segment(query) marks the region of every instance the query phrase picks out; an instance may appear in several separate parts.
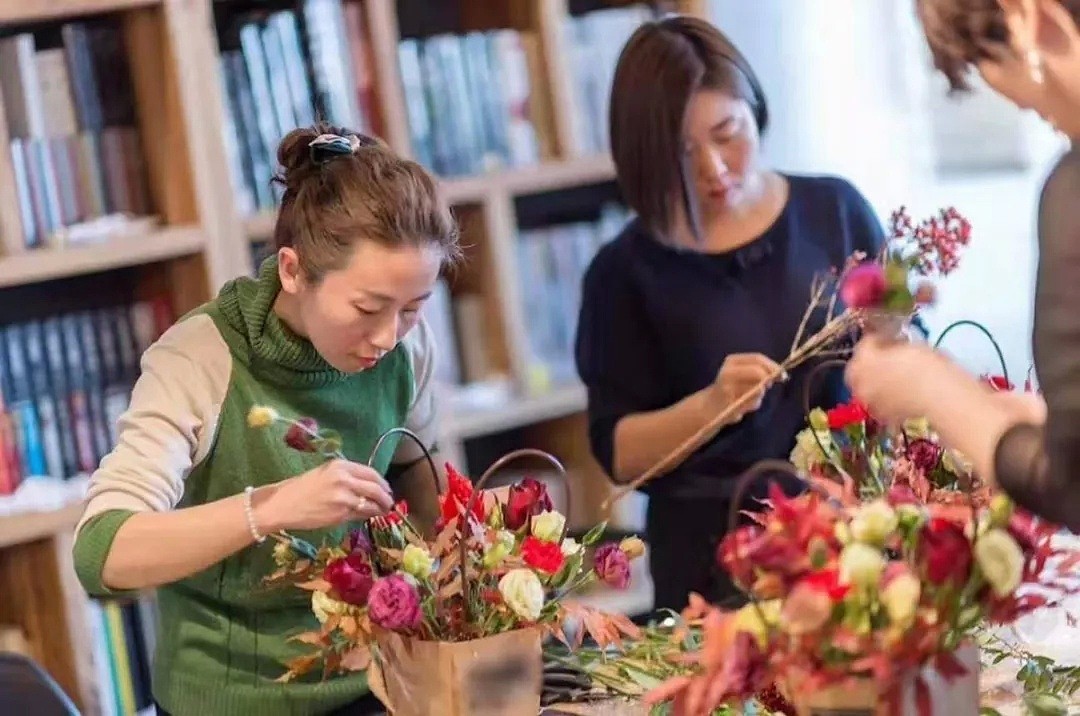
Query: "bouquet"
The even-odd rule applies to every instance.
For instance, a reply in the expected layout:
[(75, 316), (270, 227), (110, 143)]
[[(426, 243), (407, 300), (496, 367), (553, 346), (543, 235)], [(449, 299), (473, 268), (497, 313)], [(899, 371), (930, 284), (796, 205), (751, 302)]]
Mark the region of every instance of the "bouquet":
[[(612, 493), (604, 503), (607, 507), (655, 477), (671, 469), (709, 441), (751, 397), (763, 388), (811, 360), (847, 354), (858, 331), (865, 328), (896, 333), (919, 307), (933, 302), (935, 291), (930, 279), (935, 275), (946, 276), (958, 267), (960, 251), (971, 242), (971, 224), (955, 208), (949, 207), (916, 225), (905, 208), (901, 207), (892, 214), (890, 235), (878, 256), (870, 257), (859, 251), (848, 258), (842, 267), (816, 278), (811, 288), (810, 301), (796, 332), (788, 356), (779, 362), (778, 369), (720, 413), (640, 476)], [(821, 326), (812, 332), (810, 326)]]
[[(1063, 577), (1080, 562), (1080, 553), (1056, 548), (1051, 541), (1058, 529), (1014, 508), (1004, 496), (995, 496), (987, 506), (960, 514), (939, 504), (899, 499), (894, 491), (865, 502), (849, 487), (837, 498), (831, 479), (809, 476), (811, 491), (789, 498), (773, 485), (765, 512), (753, 516), (755, 523), (731, 532), (720, 544), (716, 557), (753, 601), (738, 611), (728, 612), (709, 607), (703, 622), (704, 635), (694, 675), (673, 678), (649, 694), (653, 703), (674, 700), (678, 713), (703, 713), (721, 703), (741, 703), (775, 681), (795, 703), (827, 689), (877, 683), (872, 693), (895, 714), (910, 690), (920, 714), (931, 714), (930, 690), (924, 674), (934, 672), (947, 681), (969, 673), (957, 656), (958, 648), (972, 641), (983, 624), (1007, 624), (1074, 591)], [(745, 475), (742, 486), (763, 468), (776, 469), (771, 460)]]
[(884, 497), (895, 503), (935, 504), (941, 508), (952, 507), (958, 519), (967, 519), (971, 510), (989, 506), (991, 489), (973, 473), (970, 462), (960, 453), (942, 445), (926, 420), (916, 419), (892, 429), (875, 420), (861, 403), (853, 401), (827, 410), (815, 407), (808, 415), (808, 426), (799, 433), (789, 459), (800, 474), (819, 479), (820, 487), (836, 497), (846, 489), (865, 502)]
[[(539, 667), (541, 634), (553, 634), (566, 640), (564, 627), (572, 620), (580, 643), (585, 631), (603, 646), (638, 634), (637, 627), (624, 616), (607, 614), (566, 600), (567, 596), (598, 581), (619, 589), (629, 586), (630, 561), (644, 554), (644, 545), (637, 537), (598, 546), (606, 525), (599, 524), (577, 541), (567, 535), (566, 518), (555, 509), (544, 483), (527, 478), (511, 486), (503, 497), (482, 488), (485, 481), (503, 463), (526, 454), (540, 456), (560, 465), (544, 452), (526, 450), (506, 456), (475, 484), (447, 464), (448, 489), (439, 496), (439, 518), (433, 540), (425, 537), (410, 522), (408, 505), (400, 501), (391, 512), (351, 531), (342, 542), (314, 545), (287, 534), (277, 534), (274, 555), (278, 568), (266, 580), (311, 592), (311, 608), (320, 628), (296, 635), (293, 639), (313, 647), (311, 653), (290, 663), (279, 680), (287, 682), (321, 665), (324, 677), (339, 672), (365, 670), (382, 660), (381, 674), (399, 711), (409, 711), (392, 687), (407, 670), (420, 642), (437, 645), (467, 642), (475, 654), (478, 641), (505, 635), (509, 637), (495, 656), (505, 661), (516, 643)], [(284, 442), (293, 448), (340, 458), (338, 437), (308, 418), (289, 419), (266, 407), (253, 408), (248, 423), (265, 429), (284, 424)], [(436, 663), (414, 664), (416, 680), (438, 670)], [(424, 699), (436, 699), (433, 689), (448, 687), (428, 686)]]

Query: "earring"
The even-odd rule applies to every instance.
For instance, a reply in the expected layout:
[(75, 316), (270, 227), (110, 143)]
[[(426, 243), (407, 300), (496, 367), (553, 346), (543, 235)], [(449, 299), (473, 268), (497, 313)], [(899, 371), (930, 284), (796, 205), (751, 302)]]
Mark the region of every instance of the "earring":
[(1034, 48), (1030, 48), (1026, 54), (1026, 60), (1032, 82), (1038, 85), (1043, 84), (1044, 80), (1043, 61), (1041, 53)]

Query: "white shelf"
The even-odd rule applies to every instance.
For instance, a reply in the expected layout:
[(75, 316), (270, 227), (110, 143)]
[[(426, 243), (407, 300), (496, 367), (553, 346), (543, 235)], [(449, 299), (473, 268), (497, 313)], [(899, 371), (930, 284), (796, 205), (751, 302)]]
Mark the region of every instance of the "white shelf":
[(546, 394), (527, 397), (517, 397), (496, 408), (446, 414), (447, 434), (459, 440), (465, 440), (564, 417), (585, 410), (587, 402), (584, 385), (576, 384), (555, 389)]

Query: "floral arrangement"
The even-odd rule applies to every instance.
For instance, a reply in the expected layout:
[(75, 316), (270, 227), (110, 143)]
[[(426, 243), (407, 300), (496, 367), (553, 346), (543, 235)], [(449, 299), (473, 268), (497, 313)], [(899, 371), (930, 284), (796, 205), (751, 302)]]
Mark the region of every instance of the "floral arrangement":
[[(951, 206), (916, 225), (905, 208), (901, 207), (892, 214), (890, 234), (878, 257), (869, 257), (863, 252), (855, 252), (842, 266), (816, 278), (811, 288), (810, 300), (793, 340), (788, 356), (781, 361), (776, 371), (719, 413), (649, 469), (611, 494), (605, 502), (605, 508), (677, 465), (710, 440), (731, 418), (744, 402), (764, 387), (812, 359), (847, 354), (858, 330), (874, 323), (899, 324), (908, 319), (919, 306), (933, 303), (934, 289), (929, 277), (949, 274), (958, 266), (961, 249), (970, 243), (972, 224)], [(821, 325), (815, 332), (810, 330), (811, 325)]]
[[(277, 570), (266, 578), (271, 585), (286, 585), (311, 592), (311, 609), (321, 627), (295, 636), (295, 640), (314, 647), (311, 653), (290, 662), (280, 680), (292, 680), (321, 664), (324, 674), (367, 669), (377, 654), (378, 629), (425, 641), (461, 642), (534, 626), (565, 639), (563, 627), (569, 617), (583, 625), (576, 631), (578, 644), (586, 632), (604, 646), (638, 634), (637, 627), (623, 616), (608, 614), (564, 600), (566, 596), (598, 581), (622, 590), (629, 585), (630, 561), (644, 554), (644, 545), (637, 537), (598, 546), (606, 525), (596, 525), (579, 542), (566, 535), (566, 518), (556, 510), (544, 484), (529, 477), (511, 486), (504, 499), (478, 486), (447, 464), (448, 489), (439, 498), (439, 518), (434, 539), (427, 539), (410, 523), (408, 505), (400, 501), (388, 515), (370, 520), (339, 543), (313, 545), (286, 534), (274, 535)], [(284, 443), (291, 448), (340, 458), (340, 439), (308, 418), (289, 419), (262, 405), (249, 412), (249, 425), (265, 429), (284, 424)]]
[[(960, 250), (970, 242), (972, 224), (953, 207), (941, 209), (938, 214), (916, 224), (904, 206), (891, 214), (889, 240), (879, 260), (862, 263), (846, 273), (840, 287), (840, 297), (848, 307), (865, 311), (880, 311), (907, 316), (919, 307), (933, 302), (935, 291), (928, 278), (935, 274), (946, 276), (958, 267)], [(913, 276), (919, 277), (914, 287)]]
[[(671, 678), (647, 697), (653, 703), (672, 701), (678, 714), (704, 713), (720, 704), (742, 703), (773, 683), (779, 683), (793, 699), (833, 685), (846, 686), (859, 679), (875, 679), (885, 702), (898, 707), (902, 684), (922, 667), (934, 668), (947, 680), (966, 673), (954, 653), (986, 623), (1007, 624), (1073, 590), (1062, 578), (1080, 562), (1080, 554), (1056, 548), (1051, 542), (1057, 528), (1014, 508), (1005, 497), (995, 496), (989, 506), (963, 519), (937, 505), (898, 501), (889, 495), (864, 503), (849, 487), (838, 500), (822, 498), (823, 478), (810, 478), (813, 489), (798, 497), (787, 497), (776, 487), (771, 488), (767, 511), (755, 517), (756, 523), (731, 532), (720, 544), (717, 558), (754, 601), (736, 612), (707, 607), (700, 650), (694, 656), (695, 674)], [(929, 689), (919, 676), (914, 685), (920, 714), (930, 714)]]
[(798, 434), (789, 460), (801, 474), (821, 479), (820, 484), (834, 492), (846, 479), (862, 501), (885, 497), (896, 503), (929, 503), (957, 508), (957, 518), (966, 519), (971, 510), (988, 506), (991, 498), (990, 488), (973, 473), (970, 462), (959, 452), (944, 448), (925, 419), (911, 420), (893, 430), (875, 420), (861, 403), (853, 401), (827, 410), (816, 408), (809, 413), (808, 426)]
[[(545, 660), (566, 675), (565, 679), (574, 691), (589, 689), (586, 693), (578, 695), (576, 700), (621, 699), (636, 703), (652, 689), (667, 679), (693, 675), (695, 666), (686, 658), (700, 650), (703, 643), (702, 617), (707, 613), (707, 604), (697, 595), (692, 595), (691, 604), (680, 613), (669, 612), (661, 619), (642, 627), (639, 636), (624, 641), (620, 648), (614, 649), (591, 645), (572, 650), (559, 643), (553, 643), (544, 649)], [(754, 708), (746, 712), (763, 716), (795, 716), (794, 710), (773, 685), (754, 695), (752, 700)], [(718, 704), (709, 716), (736, 716), (744, 712), (736, 704)], [(565, 702), (558, 694), (553, 694), (553, 703)], [(661, 714), (667, 710), (659, 706), (652, 713)]]

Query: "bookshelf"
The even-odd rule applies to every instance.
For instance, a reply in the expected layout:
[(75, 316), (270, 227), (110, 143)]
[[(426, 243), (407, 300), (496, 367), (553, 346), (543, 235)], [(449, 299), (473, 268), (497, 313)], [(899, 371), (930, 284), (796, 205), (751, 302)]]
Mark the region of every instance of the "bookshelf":
[[(527, 119), (536, 142), (526, 161), (503, 161), (479, 170), (441, 172), (441, 186), (461, 225), (468, 262), (448, 280), (450, 304), (470, 302), (481, 345), (472, 348), (487, 372), (503, 382), (503, 398), (476, 406), (454, 400), (468, 391), (470, 380), (447, 387), (450, 408), (443, 411), (440, 434), (446, 456), (470, 469), (467, 458), (486, 440), (523, 442), (552, 451), (569, 467), (584, 510), (571, 521), (590, 521), (607, 487), (586, 445), (584, 389), (572, 380), (539, 379), (522, 274), (523, 201), (534, 204), (591, 186), (614, 186), (614, 166), (599, 142), (581, 139), (594, 122), (573, 109), (582, 100), (573, 75), (581, 63), (565, 47), (569, 20), (601, 8), (634, 5), (624, 0), (514, 0), (494, 3), (438, 2), (440, 20), (422, 19), (426, 0), (319, 0), (320, 6), (350, 10), (348, 30), (361, 33), (367, 67), (349, 88), (366, 129), (383, 137), (396, 151), (419, 160), (429, 155), (413, 133), (415, 77), (402, 75), (401, 43), (425, 43), (433, 37), (491, 33), (522, 37), (527, 63)], [(0, 3), (0, 43), (20, 33), (46, 37), (63, 24), (108, 20), (117, 26), (129, 65), (134, 114), (130, 125), (141, 148), (148, 220), (95, 235), (91, 240), (29, 241), (28, 211), (16, 180), (24, 169), (8, 149), (21, 130), (5, 121), (4, 94), (0, 98), (0, 303), (40, 294), (65, 310), (74, 311), (97, 299), (97, 286), (130, 285), (131, 300), (164, 300), (175, 317), (211, 298), (224, 280), (254, 271), (253, 249), (272, 235), (274, 207), (245, 203), (243, 186), (238, 186), (229, 131), (232, 96), (222, 74), (223, 58), (236, 48), (222, 19), (248, 12), (289, 10), (304, 3), (283, 0), (23, 0)], [(81, 509), (77, 503), (60, 509), (0, 517), (0, 622), (20, 629), (32, 654), (87, 714), (100, 714), (104, 688), (90, 658), (93, 629), (70, 562), (71, 532)], [(654, 9), (706, 14), (705, 0), (673, 0), (647, 3)], [(341, 55), (331, 62), (350, 66), (358, 58)]]

